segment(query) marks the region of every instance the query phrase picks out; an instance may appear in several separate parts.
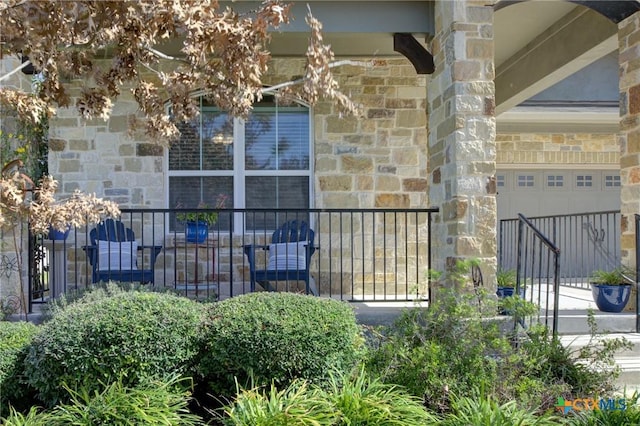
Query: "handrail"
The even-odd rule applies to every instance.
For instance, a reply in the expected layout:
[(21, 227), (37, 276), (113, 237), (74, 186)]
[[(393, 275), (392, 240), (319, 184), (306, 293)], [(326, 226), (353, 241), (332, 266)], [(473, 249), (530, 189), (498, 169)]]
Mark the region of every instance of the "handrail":
[[(549, 267), (553, 265), (553, 306), (552, 333), (555, 338), (558, 333), (559, 299), (560, 292), (559, 269), (560, 249), (547, 237), (528, 219), (523, 214), (518, 214), (517, 268), (516, 292), (520, 289), (523, 277), (525, 289), (528, 279), (532, 285), (528, 299), (532, 302), (536, 302), (540, 308), (545, 310), (545, 325), (548, 326), (549, 296)], [(533, 289), (537, 274), (537, 300), (534, 299)], [(543, 301), (542, 288), (546, 284), (546, 296)], [(547, 248), (546, 259), (543, 252), (543, 245)], [(531, 234), (525, 237), (525, 227)], [(547, 271), (545, 277), (544, 272), (545, 262)], [(540, 243), (535, 243), (536, 238)], [(536, 258), (536, 247), (538, 256)]]
[[(137, 270), (152, 273), (144, 276), (154, 287), (171, 289), (192, 296), (210, 299), (221, 299), (250, 291), (250, 267), (242, 247), (248, 244), (268, 245), (276, 226), (289, 219), (303, 219), (314, 229), (317, 249), (308, 266), (323, 296), (352, 301), (404, 301), (425, 300), (431, 292), (427, 271), (431, 269), (432, 237), (432, 215), (440, 210), (436, 208), (367, 208), (361, 209), (339, 208), (289, 209), (247, 208), (199, 209), (179, 208), (122, 208), (119, 220), (132, 232), (138, 245), (161, 247), (161, 252), (157, 257), (141, 252), (137, 257)], [(66, 291), (82, 290), (99, 279), (93, 272), (93, 265), (84, 249), (90, 240), (92, 226), (75, 227), (65, 240), (52, 244), (41, 236), (35, 236), (29, 254), (34, 261), (29, 274), (30, 303), (45, 303), (49, 298)], [(188, 238), (184, 221), (177, 219), (178, 213), (196, 213), (216, 212), (217, 219), (200, 238)], [(300, 282), (279, 280), (279, 290), (298, 291)], [(261, 267), (267, 264), (269, 257), (266, 251), (256, 260)], [(35, 256), (39, 246), (46, 257), (36, 263)]]
[(530, 220), (522, 214), (518, 214), (519, 220), (522, 221), (529, 226), (534, 233), (541, 239), (543, 243), (549, 247), (554, 253), (559, 254), (561, 250), (550, 240), (536, 228)]

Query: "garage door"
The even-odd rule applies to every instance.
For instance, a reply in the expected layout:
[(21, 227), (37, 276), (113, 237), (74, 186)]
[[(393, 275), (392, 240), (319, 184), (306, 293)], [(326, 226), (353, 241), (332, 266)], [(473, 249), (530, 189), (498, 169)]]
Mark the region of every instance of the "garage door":
[(497, 172), (497, 197), (498, 219), (505, 219), (516, 218), (519, 212), (529, 217), (614, 210), (620, 210), (620, 177), (618, 171), (556, 170), (506, 170)]
[[(497, 172), (497, 203), (499, 220), (516, 218), (519, 212), (529, 217), (547, 216), (620, 210), (620, 179), (618, 171), (552, 170), (510, 170)], [(569, 218), (556, 223), (564, 230), (558, 230), (554, 238), (555, 221), (537, 221), (540, 231), (552, 240), (561, 250), (560, 274), (562, 278), (570, 278), (571, 282), (584, 281), (584, 277), (588, 277), (594, 269), (607, 268), (612, 259), (619, 255), (619, 223), (609, 221), (605, 224), (597, 222), (590, 215), (582, 215), (575, 218)], [(500, 250), (499, 257), (500, 267), (507, 269), (515, 269), (517, 260), (516, 245), (516, 231), (512, 224), (501, 223), (500, 232)]]

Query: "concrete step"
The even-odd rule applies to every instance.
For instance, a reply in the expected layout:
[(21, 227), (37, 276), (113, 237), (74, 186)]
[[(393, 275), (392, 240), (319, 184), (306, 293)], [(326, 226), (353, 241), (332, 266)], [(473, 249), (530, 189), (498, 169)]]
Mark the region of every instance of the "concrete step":
[[(636, 333), (636, 317), (634, 313), (607, 313), (595, 311), (594, 316), (596, 323), (598, 332), (603, 333)], [(590, 330), (587, 322), (588, 314), (588, 310), (572, 310), (570, 311), (561, 311), (558, 320), (558, 333), (562, 335), (572, 335), (589, 334)]]
[[(629, 341), (633, 345), (632, 349), (619, 352), (614, 357), (616, 364), (620, 367), (621, 371), (620, 375), (616, 381), (621, 390), (625, 390), (627, 394), (631, 394), (636, 390), (640, 391), (640, 333), (609, 333), (596, 336), (596, 340), (603, 339), (618, 338), (623, 337)], [(588, 344), (591, 339), (591, 336), (583, 334), (577, 335), (564, 335), (560, 337), (562, 343), (566, 346), (577, 349)]]

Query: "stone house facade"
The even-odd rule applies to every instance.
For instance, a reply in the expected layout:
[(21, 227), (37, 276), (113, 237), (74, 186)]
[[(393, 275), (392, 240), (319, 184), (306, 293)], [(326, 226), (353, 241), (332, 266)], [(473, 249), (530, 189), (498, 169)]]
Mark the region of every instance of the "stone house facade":
[[(620, 10), (590, 10), (579, 4), (581, 15), (604, 14), (608, 32), (613, 25), (619, 59), (620, 118), (617, 130), (598, 131), (513, 130), (498, 131), (496, 120), (518, 93), (503, 101), (504, 74), (496, 60), (498, 18), (501, 10), (520, 6), (498, 1), (457, 0), (428, 2), (385, 2), (401, 8), (427, 7), (429, 13), (421, 18), (425, 21), (424, 47), (433, 57), (435, 70), (431, 75), (418, 74), (412, 60), (399, 55), (349, 55), (349, 49), (337, 52), (342, 57), (374, 62), (372, 67), (343, 66), (335, 69), (342, 88), (363, 106), (364, 117), (341, 117), (328, 102), (312, 108), (312, 207), (385, 208), (441, 208), (434, 225), (435, 268), (443, 269), (459, 258), (481, 258), (487, 282), (491, 282), (496, 269), (496, 233), (500, 198), (497, 177), (503, 171), (531, 168), (563, 169), (568, 165), (613, 171), (619, 176), (622, 213), (627, 217), (640, 210), (640, 146), (637, 142), (640, 108), (640, 75), (636, 65), (640, 52), (640, 7), (634, 0)], [(103, 196), (130, 208), (170, 208), (167, 192), (167, 150), (152, 143), (139, 132), (128, 132), (129, 118), (136, 114), (136, 104), (124, 90), (109, 120), (82, 121), (73, 109), (60, 110), (50, 124), (49, 171), (60, 181), (61, 195), (68, 194), (77, 188)], [(300, 74), (301, 60), (282, 54), (275, 57), (271, 68), (273, 83)], [(622, 253), (630, 261), (634, 234), (627, 219), (623, 227)], [(397, 32), (416, 32), (407, 24), (398, 26)], [(594, 27), (581, 27), (573, 31), (589, 32)], [(527, 85), (543, 91), (535, 80)], [(512, 88), (522, 83), (514, 79)], [(71, 82), (79, 89), (82, 82)]]

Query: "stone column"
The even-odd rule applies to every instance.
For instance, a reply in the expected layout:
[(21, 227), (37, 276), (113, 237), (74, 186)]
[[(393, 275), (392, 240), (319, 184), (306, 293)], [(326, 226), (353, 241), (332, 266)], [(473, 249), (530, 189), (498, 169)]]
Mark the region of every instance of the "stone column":
[(459, 259), (478, 258), (481, 262), (485, 287), (494, 288), (497, 256), (496, 229), (495, 165), (496, 153), (493, 20), (493, 8), (485, 1), (458, 0), (454, 1), (436, 1), (435, 6), (436, 33), (431, 46), (436, 68), (428, 87), (429, 125), (429, 205), (441, 208), (434, 227), (434, 269), (447, 270)]
[[(620, 160), (621, 188), (621, 256), (623, 265), (635, 268), (635, 214), (640, 214), (640, 66), (640, 13), (636, 13), (619, 23), (618, 35), (619, 41), (619, 51), (620, 77), (619, 81), (620, 97), (620, 124), (619, 143), (621, 151)], [(626, 310), (635, 308), (635, 297), (632, 296)]]

